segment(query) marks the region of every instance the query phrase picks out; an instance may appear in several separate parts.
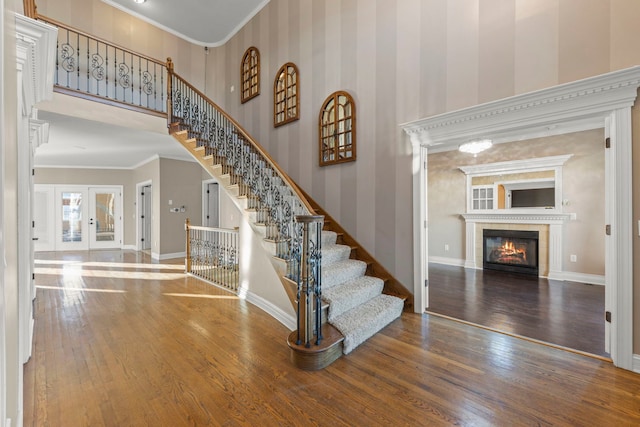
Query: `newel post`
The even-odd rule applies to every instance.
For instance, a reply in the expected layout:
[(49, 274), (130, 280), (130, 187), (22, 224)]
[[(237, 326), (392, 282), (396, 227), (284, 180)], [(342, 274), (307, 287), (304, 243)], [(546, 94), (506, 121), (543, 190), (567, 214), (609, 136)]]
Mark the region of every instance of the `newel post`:
[(190, 221), (188, 217), (185, 222), (186, 240), (186, 251), (185, 268), (185, 272), (188, 273), (191, 271), (191, 253), (190, 230)]
[(314, 344), (319, 345), (322, 339), (321, 312), (321, 231), (324, 217), (317, 215), (297, 215), (294, 220), (302, 225), (302, 235), (299, 266), (299, 273), (297, 279), (297, 345), (302, 345), (309, 348), (315, 334), (316, 339)]

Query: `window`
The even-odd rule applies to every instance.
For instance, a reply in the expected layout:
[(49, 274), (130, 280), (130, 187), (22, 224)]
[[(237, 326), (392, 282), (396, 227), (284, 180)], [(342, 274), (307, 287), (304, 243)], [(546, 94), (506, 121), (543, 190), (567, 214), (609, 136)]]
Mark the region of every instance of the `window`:
[(319, 160), (320, 166), (324, 166), (328, 165), (356, 160), (356, 127), (355, 104), (351, 96), (347, 92), (339, 91), (330, 95), (325, 101), (319, 115), (319, 145), (320, 153)]
[(244, 54), (241, 65), (241, 102), (244, 103), (259, 95), (260, 91), (260, 57), (258, 49), (254, 47), (249, 47)]
[(286, 63), (278, 70), (274, 84), (274, 128), (299, 119), (299, 109), (298, 107), (299, 101), (298, 70), (294, 63)]
[(490, 210), (494, 208), (494, 190), (493, 186), (473, 186), (472, 191), (472, 210)]

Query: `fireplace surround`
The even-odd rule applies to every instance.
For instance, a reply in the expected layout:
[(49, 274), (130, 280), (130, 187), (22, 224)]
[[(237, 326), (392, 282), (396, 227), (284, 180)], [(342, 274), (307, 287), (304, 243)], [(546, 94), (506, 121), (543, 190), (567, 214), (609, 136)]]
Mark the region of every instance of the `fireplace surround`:
[(539, 235), (538, 231), (509, 230), (501, 229), (483, 229), (483, 268), (487, 269), (532, 275), (537, 277), (539, 273), (538, 250)]

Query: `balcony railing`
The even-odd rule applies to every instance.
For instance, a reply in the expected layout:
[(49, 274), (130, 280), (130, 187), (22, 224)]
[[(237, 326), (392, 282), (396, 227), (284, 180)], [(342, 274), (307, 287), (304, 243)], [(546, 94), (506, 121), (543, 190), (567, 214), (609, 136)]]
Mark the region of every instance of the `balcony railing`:
[(119, 106), (160, 116), (166, 116), (166, 105), (167, 69), (164, 63), (98, 38), (43, 16), (37, 18), (58, 28), (57, 55), (53, 90), (85, 98), (100, 98), (100, 102), (115, 104)]
[(192, 227), (187, 219), (185, 226), (186, 232), (186, 272), (230, 290), (236, 292), (238, 288), (239, 260), (239, 235), (238, 230), (193, 226)]

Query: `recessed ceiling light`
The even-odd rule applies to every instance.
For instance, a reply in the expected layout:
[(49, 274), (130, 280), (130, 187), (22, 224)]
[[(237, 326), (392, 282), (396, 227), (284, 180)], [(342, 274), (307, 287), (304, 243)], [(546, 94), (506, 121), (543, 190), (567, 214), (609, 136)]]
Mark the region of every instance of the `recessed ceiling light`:
[(146, 0), (134, 0), (134, 2), (140, 4), (146, 2)]

